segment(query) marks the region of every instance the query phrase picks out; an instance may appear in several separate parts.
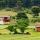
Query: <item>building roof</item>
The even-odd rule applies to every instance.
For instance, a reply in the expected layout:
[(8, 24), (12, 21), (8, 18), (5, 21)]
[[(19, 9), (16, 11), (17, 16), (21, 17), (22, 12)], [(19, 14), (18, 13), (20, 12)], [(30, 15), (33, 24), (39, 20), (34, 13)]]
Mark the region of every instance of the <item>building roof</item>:
[(36, 22), (35, 25), (36, 27), (40, 27), (40, 22)]
[(8, 11), (0, 10), (0, 16), (14, 16), (18, 13), (12, 11)]

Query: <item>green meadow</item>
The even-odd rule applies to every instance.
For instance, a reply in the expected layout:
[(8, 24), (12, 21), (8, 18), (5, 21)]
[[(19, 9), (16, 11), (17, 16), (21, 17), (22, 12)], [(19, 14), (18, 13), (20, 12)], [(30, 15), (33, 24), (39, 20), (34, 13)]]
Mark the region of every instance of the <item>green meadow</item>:
[(6, 35), (8, 34), (0, 35), (0, 40), (40, 40), (40, 32), (34, 32), (34, 30), (32, 30), (31, 32), (30, 30), (31, 35), (21, 34), (14, 34), (8, 35), (10, 34)]

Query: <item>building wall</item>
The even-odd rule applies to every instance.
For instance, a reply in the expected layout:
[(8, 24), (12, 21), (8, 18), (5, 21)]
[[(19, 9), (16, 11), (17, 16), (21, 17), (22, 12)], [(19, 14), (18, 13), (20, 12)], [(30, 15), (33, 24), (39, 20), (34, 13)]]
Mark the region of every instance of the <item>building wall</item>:
[(40, 32), (40, 27), (36, 27), (36, 31), (39, 32)]
[(4, 24), (3, 20), (4, 19), (0, 17), (0, 24)]
[(0, 24), (9, 24), (10, 22), (10, 16), (2, 16), (4, 17), (0, 16)]

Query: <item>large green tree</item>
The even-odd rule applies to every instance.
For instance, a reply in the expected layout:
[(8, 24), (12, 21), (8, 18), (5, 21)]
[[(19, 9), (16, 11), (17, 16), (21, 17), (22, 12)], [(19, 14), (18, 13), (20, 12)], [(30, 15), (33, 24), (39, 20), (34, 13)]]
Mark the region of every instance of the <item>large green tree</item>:
[(17, 23), (19, 30), (20, 28), (21, 33), (25, 33), (23, 32), (25, 31), (27, 26), (30, 24), (29, 23), (28, 19), (19, 19), (18, 21), (17, 19)]
[(21, 31), (21, 33), (25, 33), (24, 32), (26, 28), (29, 24), (29, 21), (27, 15), (24, 13), (18, 13), (16, 17), (17, 17), (17, 23), (18, 27)]
[(16, 17), (18, 19), (22, 19), (20, 18), (27, 19), (28, 18), (26, 14), (22, 12), (19, 12)]

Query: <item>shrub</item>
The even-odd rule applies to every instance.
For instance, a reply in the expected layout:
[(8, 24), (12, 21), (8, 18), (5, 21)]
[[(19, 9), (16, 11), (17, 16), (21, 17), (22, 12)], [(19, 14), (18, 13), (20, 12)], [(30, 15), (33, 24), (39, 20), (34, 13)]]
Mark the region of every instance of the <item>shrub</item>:
[(34, 6), (32, 7), (32, 11), (34, 15), (35, 16), (39, 16), (39, 14), (40, 10), (38, 6)]
[(20, 29), (21, 33), (25, 33), (24, 32), (26, 28), (29, 24), (29, 21), (27, 15), (23, 12), (19, 12), (16, 17), (17, 23), (18, 28)]
[(17, 31), (16, 28), (17, 30), (17, 26), (15, 25), (10, 25), (6, 28), (12, 32), (14, 32), (16, 35)]
[(7, 8), (4, 10), (8, 11), (11, 11), (11, 8)]
[(6, 28), (9, 30), (12, 32), (13, 32), (13, 25), (10, 25)]
[(19, 33), (17, 31), (17, 25), (15, 25), (14, 28), (14, 34), (15, 34)]
[(30, 21), (34, 23), (36, 22), (40, 22), (40, 17), (36, 17), (38, 18), (34, 18)]
[(16, 17), (18, 18), (16, 19), (26, 18), (24, 19), (28, 18), (26, 14), (22, 12), (18, 13)]
[(15, 16), (11, 16), (11, 19), (15, 19), (16, 17)]
[(25, 33), (24, 32), (26, 28), (29, 24), (29, 21), (26, 19), (27, 20), (23, 19), (19, 19), (17, 22), (18, 28), (20, 29), (21, 33)]
[(28, 14), (32, 14), (32, 11), (30, 9), (26, 8), (25, 7), (24, 12)]

